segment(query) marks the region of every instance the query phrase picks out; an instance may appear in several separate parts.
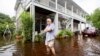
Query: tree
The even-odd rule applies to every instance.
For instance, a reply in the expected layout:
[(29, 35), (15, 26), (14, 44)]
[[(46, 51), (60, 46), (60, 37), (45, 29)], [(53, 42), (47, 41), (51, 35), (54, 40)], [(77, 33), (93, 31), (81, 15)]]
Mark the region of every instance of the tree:
[(91, 20), (93, 24), (96, 28), (100, 29), (100, 8), (97, 8), (93, 13), (92, 15), (91, 13)]
[(8, 15), (1, 13), (0, 14), (0, 36), (3, 36), (3, 34), (6, 28), (6, 25), (9, 25), (9, 29), (13, 32), (14, 28), (14, 24), (10, 17)]

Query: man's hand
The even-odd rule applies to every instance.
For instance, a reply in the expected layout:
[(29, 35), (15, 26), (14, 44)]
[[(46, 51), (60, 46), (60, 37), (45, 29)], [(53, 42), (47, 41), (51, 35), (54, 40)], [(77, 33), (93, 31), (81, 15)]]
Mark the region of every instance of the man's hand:
[(44, 30), (43, 32), (39, 33), (39, 35), (44, 35), (45, 34)]

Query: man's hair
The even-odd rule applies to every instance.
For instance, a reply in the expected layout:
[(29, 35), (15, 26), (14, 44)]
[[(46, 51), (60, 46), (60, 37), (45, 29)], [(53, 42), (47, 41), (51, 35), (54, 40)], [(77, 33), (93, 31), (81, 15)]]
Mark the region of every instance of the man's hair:
[(47, 17), (47, 19), (50, 19), (53, 23), (54, 21), (54, 19), (50, 17)]

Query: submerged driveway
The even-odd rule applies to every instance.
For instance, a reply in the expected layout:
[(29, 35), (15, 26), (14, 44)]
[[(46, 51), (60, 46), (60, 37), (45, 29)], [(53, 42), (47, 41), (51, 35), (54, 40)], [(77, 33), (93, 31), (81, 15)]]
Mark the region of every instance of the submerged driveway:
[[(100, 56), (100, 37), (84, 37), (78, 36), (76, 37), (63, 39), (55, 40), (55, 48), (57, 56)], [(5, 46), (1, 48), (0, 49), (0, 56), (52, 56), (52, 54), (48, 55), (46, 55), (46, 49), (44, 44), (42, 43), (38, 43), (30, 44), (32, 43), (28, 43), (24, 45), (17, 44), (19, 45), (15, 44), (13, 44)]]

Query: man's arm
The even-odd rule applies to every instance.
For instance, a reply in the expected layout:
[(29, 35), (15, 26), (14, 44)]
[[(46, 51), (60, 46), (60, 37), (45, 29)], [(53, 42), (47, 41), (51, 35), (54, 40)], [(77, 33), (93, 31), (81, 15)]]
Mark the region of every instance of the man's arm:
[(52, 25), (49, 29), (47, 26), (41, 34), (48, 32), (52, 32), (50, 31), (54, 30), (54, 25)]
[(53, 30), (51, 29), (47, 29), (47, 28), (43, 31), (45, 32), (49, 32)]
[(48, 28), (46, 27), (44, 31), (45, 32), (49, 32), (53, 30), (54, 30), (54, 25), (53, 24)]
[(52, 31), (52, 29), (48, 29), (47, 27), (43, 30), (44, 31), (39, 34), (42, 35), (47, 32)]

